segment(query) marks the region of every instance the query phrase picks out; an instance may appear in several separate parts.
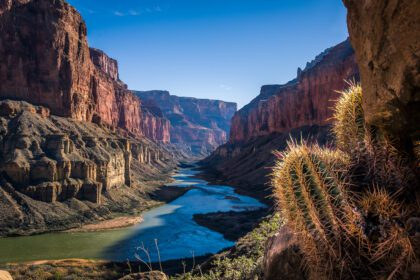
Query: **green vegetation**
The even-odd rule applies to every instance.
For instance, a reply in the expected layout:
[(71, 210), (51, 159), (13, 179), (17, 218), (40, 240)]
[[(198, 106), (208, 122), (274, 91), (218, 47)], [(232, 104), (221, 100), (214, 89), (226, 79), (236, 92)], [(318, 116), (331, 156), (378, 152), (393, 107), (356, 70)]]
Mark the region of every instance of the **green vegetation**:
[(234, 248), (229, 251), (216, 256), (211, 262), (211, 268), (203, 274), (200, 267), (198, 267), (191, 272), (171, 278), (173, 280), (217, 280), (221, 279), (228, 280), (257, 279), (261, 279), (262, 275), (262, 259), (264, 252), (267, 239), (277, 233), (283, 223), (278, 214), (266, 219), (255, 229), (239, 240)]

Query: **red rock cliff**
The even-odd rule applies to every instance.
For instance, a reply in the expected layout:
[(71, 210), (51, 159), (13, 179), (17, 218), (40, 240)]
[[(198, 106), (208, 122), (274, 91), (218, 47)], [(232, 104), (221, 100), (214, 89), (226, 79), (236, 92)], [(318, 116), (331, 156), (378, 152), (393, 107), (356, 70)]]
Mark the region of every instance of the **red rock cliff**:
[(52, 1), (46, 0), (8, 0), (0, 4), (0, 98), (8, 98), (28, 101), (37, 105), (42, 105), (49, 108), (52, 114), (88, 122), (93, 120), (124, 129), (138, 137), (145, 136), (158, 141), (168, 142), (170, 132), (167, 120), (142, 109), (141, 101), (129, 91), (125, 85), (119, 79), (117, 62), (98, 49), (89, 49), (87, 41), (87, 32), (85, 23), (78, 12), (63, 0)]
[(170, 138), (169, 121), (164, 118), (162, 114), (155, 110), (149, 110), (148, 106), (144, 106), (139, 98), (129, 90), (125, 84), (119, 80), (118, 67), (116, 60), (109, 58), (103, 51), (96, 49), (91, 49), (91, 57), (95, 67), (94, 74), (92, 77), (92, 90), (95, 107), (95, 119), (113, 126), (122, 127), (137, 136), (145, 136), (156, 141), (168, 143)]
[(166, 91), (148, 91), (135, 93), (143, 100), (160, 107), (164, 115), (170, 122), (171, 142), (175, 144), (180, 144), (189, 147), (194, 154), (207, 154), (226, 142), (230, 126), (230, 119), (236, 111), (237, 107), (235, 103), (213, 100), (182, 97), (171, 95)]
[(76, 10), (63, 1), (34, 0), (27, 3), (23, 1), (12, 0), (7, 2), (0, 19), (0, 97), (11, 98), (25, 100), (39, 105), (43, 105), (50, 108), (52, 113), (61, 116), (74, 118), (80, 120), (88, 120), (92, 117), (93, 109), (90, 97), (90, 79), (92, 68), (86, 36), (87, 35), (86, 26), (83, 20)]
[(260, 95), (249, 104), (237, 112), (233, 118), (230, 136), (230, 142), (246, 141), (259, 136), (268, 135), (275, 132), (287, 132), (295, 128), (314, 125), (324, 126), (329, 123), (332, 115), (333, 100), (337, 99), (339, 95), (336, 91), (343, 90), (346, 85), (345, 80), (358, 79), (358, 68), (355, 62), (354, 53), (349, 41), (347, 40), (321, 54), (302, 71), (298, 69), (298, 78), (284, 85), (275, 85), (262, 87)]

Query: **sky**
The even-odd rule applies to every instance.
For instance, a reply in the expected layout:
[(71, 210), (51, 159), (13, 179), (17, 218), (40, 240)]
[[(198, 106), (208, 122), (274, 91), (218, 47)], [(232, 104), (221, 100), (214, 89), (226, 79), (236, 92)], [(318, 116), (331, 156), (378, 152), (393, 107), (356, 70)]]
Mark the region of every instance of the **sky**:
[(296, 77), (297, 67), (302, 68), (320, 52), (346, 39), (348, 35), (346, 24), (346, 11), (341, 0), (117, 0), (67, 0), (84, 16), (88, 29), (88, 38), (90, 46), (104, 50), (110, 56), (118, 60), (121, 80), (128, 84), (129, 88), (135, 90), (168, 90), (174, 95), (216, 99), (237, 102), (240, 109), (258, 95), (261, 86), (267, 84), (282, 84)]

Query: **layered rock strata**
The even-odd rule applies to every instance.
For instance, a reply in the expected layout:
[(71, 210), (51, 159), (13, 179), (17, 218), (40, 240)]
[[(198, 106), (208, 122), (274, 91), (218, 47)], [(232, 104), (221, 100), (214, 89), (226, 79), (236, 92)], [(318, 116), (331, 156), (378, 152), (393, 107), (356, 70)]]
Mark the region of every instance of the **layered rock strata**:
[(144, 209), (154, 204), (147, 196), (168, 179), (170, 170), (174, 168), (178, 158), (176, 152), (170, 151), (164, 146), (146, 139), (137, 139), (129, 136), (125, 137), (121, 136), (123, 131), (96, 124), (51, 115), (48, 109), (21, 101), (2, 100), (0, 106), (0, 236), (15, 234), (28, 234), (54, 230), (61, 230), (79, 226), (84, 223), (112, 217), (112, 212), (121, 212), (128, 213), (134, 209)]
[(8, 101), (0, 101), (0, 113), (2, 126), (1, 135), (1, 157), (0, 170), (4, 179), (19, 191), (37, 200), (48, 202), (64, 201), (73, 198), (100, 203), (102, 192), (124, 185), (131, 186), (131, 165), (132, 157), (141, 163), (152, 164), (160, 161), (169, 160), (160, 150), (135, 141), (131, 143), (127, 138), (120, 138), (106, 133), (100, 136), (96, 133), (87, 132), (80, 123), (50, 116), (47, 109), (24, 102)]
[(162, 111), (165, 118), (169, 119), (170, 123), (170, 139), (171, 143), (185, 146), (197, 155), (210, 153), (220, 145), (226, 143), (230, 128), (230, 121), (238, 106), (234, 103), (216, 100), (200, 99), (175, 96), (166, 91), (155, 91), (135, 91), (136, 95), (140, 97), (149, 106), (158, 106)]
[(169, 121), (142, 109), (141, 101), (128, 90), (126, 85), (119, 80), (118, 67), (117, 62), (98, 49), (89, 49), (87, 41), (87, 31), (85, 23), (79, 13), (63, 0), (52, 1), (46, 0), (9, 0), (0, 7), (0, 81), (0, 98), (6, 98), (26, 101), (49, 108), (54, 115), (72, 118), (76, 120), (102, 122), (108, 125), (123, 128), (136, 137), (148, 137), (156, 141), (168, 142), (169, 136)]
[(233, 118), (229, 142), (221, 146), (202, 162), (208, 170), (208, 179), (217, 180), (221, 183), (237, 186), (240, 190), (264, 200), (269, 200), (269, 192), (267, 185), (270, 168), (274, 163), (273, 150), (282, 150), (287, 147), (287, 142), (291, 137), (297, 140), (301, 138), (324, 144), (330, 141), (329, 130), (334, 102), (340, 94), (336, 92), (342, 90), (347, 86), (346, 81), (359, 80), (359, 74), (353, 50), (348, 40), (328, 49), (310, 62), (304, 70), (299, 70), (297, 78), (284, 85), (270, 85), (261, 87), (261, 94), (249, 104), (237, 112)]
[(233, 118), (229, 141), (232, 143), (246, 141), (259, 136), (287, 132), (298, 127), (317, 125), (324, 126), (330, 124), (333, 111), (334, 102), (339, 96), (339, 92), (347, 86), (346, 81), (351, 81), (358, 78), (358, 68), (355, 62), (354, 52), (348, 40), (327, 50), (321, 54), (302, 71), (298, 71), (298, 78), (284, 85), (271, 85), (262, 87), (260, 95), (243, 108), (237, 112)]

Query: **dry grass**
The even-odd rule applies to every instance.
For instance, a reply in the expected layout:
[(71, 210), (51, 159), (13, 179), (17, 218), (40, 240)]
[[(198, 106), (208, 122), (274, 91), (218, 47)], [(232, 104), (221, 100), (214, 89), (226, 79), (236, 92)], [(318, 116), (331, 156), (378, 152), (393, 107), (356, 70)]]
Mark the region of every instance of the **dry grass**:
[(377, 187), (361, 196), (359, 204), (365, 218), (365, 231), (368, 236), (366, 240), (364, 251), (371, 262), (371, 266), (375, 269), (374, 273), (381, 275), (385, 274), (389, 275), (389, 279), (398, 276), (400, 272), (404, 271), (414, 259), (414, 250), (410, 239), (407, 233), (401, 224), (402, 216), (405, 212), (400, 204), (383, 189)]

